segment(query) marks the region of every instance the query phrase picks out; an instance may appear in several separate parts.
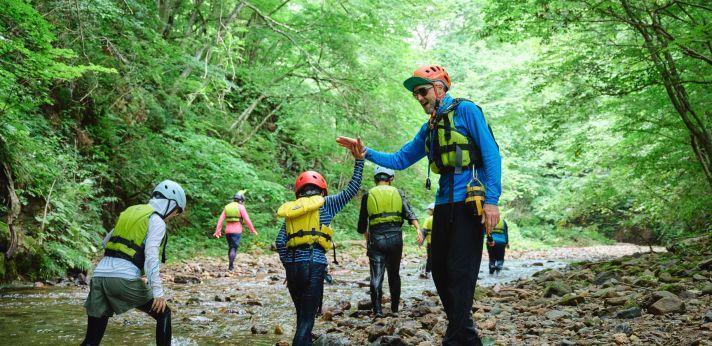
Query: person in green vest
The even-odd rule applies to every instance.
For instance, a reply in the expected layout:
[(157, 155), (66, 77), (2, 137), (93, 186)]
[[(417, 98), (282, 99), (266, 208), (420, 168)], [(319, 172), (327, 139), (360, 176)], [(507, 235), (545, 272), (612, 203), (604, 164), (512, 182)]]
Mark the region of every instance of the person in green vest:
[(221, 232), (224, 220), (226, 221), (225, 232), (228, 248), (228, 256), (229, 262), (228, 271), (233, 272), (236, 253), (240, 243), (243, 230), (243, 224), (247, 226), (253, 235), (258, 235), (254, 228), (244, 205), (245, 199), (245, 190), (236, 192), (233, 198), (233, 202), (226, 205), (223, 210), (217, 224), (215, 232), (213, 236), (217, 238), (221, 237)]
[(365, 235), (367, 242), (367, 254), (369, 258), (370, 272), (370, 293), (373, 311), (376, 317), (384, 316), (381, 308), (382, 288), (385, 270), (387, 274), (391, 297), (391, 311), (396, 314), (399, 310), (400, 292), (400, 281), (399, 270), (403, 247), (402, 232), (401, 228), (404, 220), (408, 220), (415, 228), (418, 235), (418, 243), (422, 243), (422, 239), (417, 218), (409, 204), (403, 191), (391, 186), (395, 171), (377, 165), (374, 171), (374, 181), (376, 185), (363, 195), (358, 224), (358, 232)]
[[(424, 270), (419, 277), (424, 278), (428, 278), (432, 268), (431, 252), (431, 248), (430, 243), (432, 231), (433, 215), (435, 204), (431, 203), (426, 209), (428, 216), (424, 222), (422, 228), (422, 236), (423, 240), (426, 244), (426, 253), (427, 255), (426, 260), (426, 264)], [(422, 242), (418, 244), (422, 246)]]
[(502, 219), (500, 219), (498, 224), (494, 228), (488, 236), (486, 233), (487, 241), (487, 248), (489, 260), (489, 274), (492, 275), (494, 274), (499, 275), (503, 267), (506, 248), (509, 247), (508, 228), (506, 221)]
[[(88, 316), (86, 335), (81, 345), (99, 345), (106, 329), (109, 317), (136, 308), (150, 315), (156, 322), (156, 345), (170, 345), (172, 336), (171, 317), (171, 310), (166, 303), (159, 273), (160, 263), (165, 263), (168, 238), (165, 221), (184, 211), (186, 206), (186, 196), (182, 187), (177, 183), (170, 180), (165, 180), (156, 186), (148, 203), (131, 206), (121, 213), (112, 231), (107, 234), (104, 240), (104, 256), (93, 271), (90, 286), (90, 290), (84, 305)], [(141, 279), (144, 273), (146, 277), (148, 285)], [(159, 263), (159, 252), (162, 256)]]

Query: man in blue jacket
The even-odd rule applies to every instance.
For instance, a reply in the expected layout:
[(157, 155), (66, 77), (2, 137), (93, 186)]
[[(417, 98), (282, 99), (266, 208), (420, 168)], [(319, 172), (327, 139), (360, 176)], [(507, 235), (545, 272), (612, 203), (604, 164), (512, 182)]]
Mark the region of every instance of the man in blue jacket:
[[(431, 118), (421, 126), (413, 139), (395, 153), (383, 153), (364, 146), (360, 138), (337, 137), (337, 143), (356, 152), (365, 152), (365, 158), (381, 166), (397, 170), (405, 169), (427, 156), (430, 164), (429, 169), (440, 174), (438, 191), (436, 197), (431, 244), (432, 249), (433, 279), (448, 319), (448, 325), (442, 345), (482, 345), (471, 316), (474, 291), (482, 255), (484, 229), (491, 231), (498, 222), (500, 216), (497, 204), (501, 191), (501, 158), (498, 147), (479, 107), (471, 101), (452, 98), (447, 92), (451, 85), (450, 77), (441, 66), (430, 65), (421, 67), (403, 83)], [(480, 183), (485, 189), (484, 204), (481, 209), (466, 201), (467, 187)], [(429, 177), (426, 186), (430, 184)]]

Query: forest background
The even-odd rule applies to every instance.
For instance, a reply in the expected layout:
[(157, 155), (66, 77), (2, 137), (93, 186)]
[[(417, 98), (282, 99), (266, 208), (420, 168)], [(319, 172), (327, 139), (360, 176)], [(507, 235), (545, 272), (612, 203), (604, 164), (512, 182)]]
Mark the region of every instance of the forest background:
[[(153, 186), (164, 178), (182, 183), (189, 197), (186, 213), (170, 223), (170, 258), (223, 254), (225, 241), (211, 239), (219, 213), (237, 189), (247, 189), (247, 207), (260, 236), (245, 238), (242, 251), (267, 250), (278, 230), (275, 208), (291, 197), (293, 180), (300, 171), (311, 169), (324, 173), (332, 193), (344, 187), (351, 175), (354, 160), (333, 141), (337, 135), (361, 136), (372, 149), (394, 151), (411, 138), (426, 117), (401, 83), (420, 64), (439, 64), (447, 68), (453, 80), (452, 96), (472, 99), (482, 107), (503, 155), (503, 193), (499, 204), (512, 229), (514, 248), (589, 244), (614, 240), (661, 244), (712, 231), (712, 149), (710, 130), (712, 92), (712, 9), (706, 1), (470, 0), (384, 2), (365, 0), (336, 1), (332, 0), (156, 0), (36, 1), (0, 0), (0, 278), (51, 278), (89, 269), (101, 252), (100, 240), (125, 207), (146, 201)], [(406, 192), (421, 218), (435, 191), (425, 191), (426, 161), (397, 174), (395, 184)], [(359, 196), (334, 221), (339, 240), (354, 239)], [(364, 190), (371, 186), (369, 163), (364, 174)]]

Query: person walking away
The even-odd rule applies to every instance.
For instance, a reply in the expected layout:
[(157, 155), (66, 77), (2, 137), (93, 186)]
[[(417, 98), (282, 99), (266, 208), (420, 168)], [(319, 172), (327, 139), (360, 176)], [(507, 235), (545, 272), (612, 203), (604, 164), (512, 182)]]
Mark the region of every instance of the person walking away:
[[(156, 320), (156, 333), (155, 340), (157, 345), (170, 345), (172, 336), (171, 310), (166, 304), (159, 271), (159, 251), (162, 255), (160, 263), (165, 263), (168, 238), (165, 221), (184, 211), (186, 206), (186, 197), (183, 189), (179, 184), (166, 179), (155, 187), (148, 203), (131, 206), (121, 213), (114, 228), (104, 239), (104, 256), (93, 271), (90, 286), (90, 290), (84, 305), (88, 316), (86, 335), (81, 345), (99, 345), (105, 332), (109, 318), (115, 314), (121, 314), (131, 309), (136, 308), (148, 314)], [(145, 273), (148, 287), (140, 277)]]
[(228, 246), (228, 256), (229, 262), (228, 271), (234, 271), (234, 260), (239, 247), (243, 230), (243, 224), (247, 225), (250, 231), (253, 235), (257, 236), (258, 234), (255, 230), (244, 205), (245, 201), (245, 190), (241, 190), (234, 194), (233, 201), (224, 207), (219, 219), (217, 225), (214, 237), (218, 238), (221, 237), (222, 225), (223, 221), (226, 221), (225, 234)]
[(506, 249), (509, 245), (508, 234), (508, 227), (506, 221), (501, 218), (499, 222), (487, 237), (487, 248), (489, 259), (489, 274), (492, 275), (496, 274), (498, 277), (503, 267)]
[(388, 275), (388, 281), (391, 297), (391, 312), (396, 314), (399, 310), (401, 283), (399, 273), (403, 244), (402, 224), (405, 219), (415, 227), (418, 238), (418, 243), (422, 243), (422, 239), (417, 218), (407, 200), (404, 192), (391, 185), (394, 178), (394, 170), (376, 166), (374, 172), (374, 182), (376, 186), (370, 189), (362, 198), (358, 227), (358, 233), (367, 234), (367, 254), (369, 258), (370, 274), (370, 294), (373, 312), (376, 317), (382, 317), (383, 313), (381, 308), (382, 292), (382, 287), (385, 271)]

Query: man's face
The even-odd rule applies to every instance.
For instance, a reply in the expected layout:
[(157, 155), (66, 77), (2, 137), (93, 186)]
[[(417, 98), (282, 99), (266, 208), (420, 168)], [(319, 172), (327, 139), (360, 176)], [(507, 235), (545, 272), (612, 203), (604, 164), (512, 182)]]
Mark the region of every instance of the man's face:
[(436, 96), (436, 88), (437, 92), (441, 99), (444, 94), (442, 86), (438, 83), (433, 84), (426, 84), (417, 86), (413, 90), (413, 94), (414, 98), (418, 101), (423, 108), (426, 114), (432, 114), (434, 110), (435, 106)]

